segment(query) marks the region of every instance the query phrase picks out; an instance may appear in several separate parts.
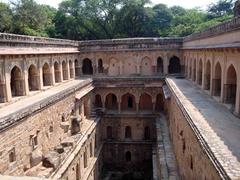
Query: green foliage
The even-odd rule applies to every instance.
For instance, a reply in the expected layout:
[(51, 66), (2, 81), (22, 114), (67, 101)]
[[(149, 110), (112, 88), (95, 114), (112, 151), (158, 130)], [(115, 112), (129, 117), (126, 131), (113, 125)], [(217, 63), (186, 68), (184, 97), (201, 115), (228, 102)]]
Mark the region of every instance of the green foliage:
[(0, 1), (0, 32), (11, 32), (12, 24), (12, 12), (8, 4), (2, 3)]
[(99, 39), (103, 39), (135, 37), (147, 37), (186, 36), (193, 33), (218, 24), (233, 18), (232, 6), (233, 8), (233, 0), (220, 0), (215, 4), (210, 5), (207, 12), (196, 9), (185, 9), (179, 6), (168, 7), (163, 4), (159, 4), (152, 6), (148, 5), (152, 2), (148, 0), (65, 0), (60, 4), (58, 10), (49, 6), (37, 4), (34, 0), (20, 0), (11, 6), (4, 3), (0, 3), (0, 31), (13, 33), (39, 36), (43, 36), (72, 39), (76, 40)]

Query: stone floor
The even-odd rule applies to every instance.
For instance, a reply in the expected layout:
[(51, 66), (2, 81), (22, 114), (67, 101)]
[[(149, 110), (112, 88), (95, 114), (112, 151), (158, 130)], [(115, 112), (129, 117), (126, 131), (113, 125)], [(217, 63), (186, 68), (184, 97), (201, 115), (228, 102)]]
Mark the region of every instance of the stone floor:
[(234, 116), (224, 105), (219, 103), (191, 82), (185, 79), (166, 78), (167, 83), (172, 91), (173, 91), (187, 112), (193, 122), (196, 126), (213, 153), (216, 158), (220, 163), (229, 176), (233, 179), (240, 179), (240, 127), (240, 119)]
[(165, 116), (161, 114), (161, 117), (156, 118), (156, 125), (157, 141), (156, 148), (157, 166), (159, 167), (155, 168), (160, 170), (156, 170), (161, 172), (153, 173), (157, 175), (154, 178), (154, 180), (159, 180), (157, 179), (166, 180), (178, 180), (179, 178), (177, 163), (173, 149), (173, 147), (172, 143), (170, 139), (169, 131), (167, 123)]

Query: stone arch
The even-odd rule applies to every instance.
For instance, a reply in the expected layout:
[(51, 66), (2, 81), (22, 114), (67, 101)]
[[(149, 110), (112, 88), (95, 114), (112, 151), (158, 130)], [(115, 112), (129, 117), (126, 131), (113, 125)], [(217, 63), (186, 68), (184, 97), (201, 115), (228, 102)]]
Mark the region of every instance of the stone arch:
[(142, 95), (141, 93), (139, 104), (139, 109), (142, 110), (152, 110), (152, 98), (149, 94), (145, 93), (143, 93)]
[(152, 63), (150, 58), (148, 57), (144, 57), (141, 62), (141, 75), (152, 75)]
[(92, 61), (90, 59), (86, 58), (83, 60), (83, 62), (82, 71), (84, 75), (92, 75), (93, 74), (93, 70)]
[(236, 102), (237, 85), (237, 73), (235, 68), (232, 64), (228, 67), (227, 71), (226, 84), (224, 85), (225, 95), (225, 103), (232, 104), (234, 107)]
[(95, 96), (95, 103), (94, 104), (96, 105), (94, 106), (98, 108), (102, 107), (102, 99), (100, 95), (98, 94), (96, 95)]
[(68, 80), (68, 67), (66, 62), (64, 60), (62, 63), (62, 68), (63, 80)]
[(181, 67), (180, 60), (177, 56), (173, 56), (170, 60), (169, 64), (168, 69), (169, 74), (181, 73)]
[(74, 68), (73, 63), (70, 59), (69, 61), (69, 65), (70, 73), (70, 78), (73, 79), (74, 77)]
[(103, 73), (104, 70), (103, 63), (102, 59), (99, 59), (98, 62), (98, 73)]
[(11, 71), (11, 78), (10, 83), (11, 89), (11, 93), (13, 97), (17, 96), (21, 96), (25, 95), (24, 88), (24, 81), (23, 74), (21, 70), (18, 66), (14, 66)]
[(74, 62), (75, 70), (75, 76), (80, 76), (79, 63), (77, 59), (76, 58)]
[(132, 131), (130, 126), (126, 126), (125, 129), (125, 138), (127, 139), (131, 139), (132, 137)]
[(161, 57), (158, 57), (157, 62), (157, 73), (163, 74), (164, 73), (164, 69), (163, 60)]
[(146, 126), (144, 130), (144, 140), (150, 140), (151, 136), (151, 132), (149, 126)]
[(109, 72), (108, 72), (110, 76), (116, 76), (120, 74), (120, 68), (116, 59), (112, 58), (110, 60), (109, 68)]
[(216, 96), (221, 96), (222, 80), (222, 70), (221, 66), (219, 62), (217, 62), (216, 66), (215, 64), (215, 69), (213, 77), (213, 95)]
[(159, 93), (156, 97), (156, 101), (155, 110), (158, 112), (163, 111), (164, 103), (164, 99), (163, 101), (164, 97), (163, 99), (163, 94)]
[(31, 64), (28, 70), (28, 77), (29, 91), (35, 91), (40, 89), (39, 74), (39, 73), (36, 66), (32, 64), (32, 66)]
[(136, 105), (135, 96), (129, 93), (128, 93), (124, 95), (123, 95), (121, 99), (121, 109), (124, 110), (136, 110)]
[(50, 67), (48, 63), (45, 63), (42, 68), (43, 76), (43, 86), (51, 86), (52, 83), (51, 78), (51, 72)]
[(203, 68), (203, 64), (202, 59), (199, 60), (198, 69), (198, 78), (197, 83), (200, 85), (202, 85), (202, 76)]
[(206, 64), (206, 65), (205, 69), (206, 67), (205, 75), (205, 88), (203, 89), (207, 90), (210, 90), (210, 86), (211, 76), (211, 64), (209, 60), (208, 60)]
[(117, 96), (115, 94), (111, 93), (106, 96), (105, 104), (105, 108), (112, 110), (117, 110), (118, 109), (118, 105)]
[(61, 81), (61, 72), (60, 67), (58, 62), (55, 62), (54, 65), (54, 69), (55, 81), (56, 83), (60, 83)]

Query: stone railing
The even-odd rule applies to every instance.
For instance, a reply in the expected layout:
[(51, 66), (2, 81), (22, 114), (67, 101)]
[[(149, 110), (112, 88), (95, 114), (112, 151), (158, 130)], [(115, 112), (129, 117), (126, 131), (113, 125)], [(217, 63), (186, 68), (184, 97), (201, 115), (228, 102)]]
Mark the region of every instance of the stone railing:
[(83, 41), (79, 42), (79, 50), (82, 51), (103, 51), (122, 50), (142, 50), (147, 49), (145, 50), (152, 49), (178, 49), (182, 47), (183, 39), (184, 38), (128, 38), (124, 39), (119, 39), (105, 40), (101, 40)]
[(196, 33), (190, 35), (185, 38), (184, 37), (184, 42), (196, 40), (206, 38), (213, 36), (215, 36), (228, 32), (240, 29), (240, 17), (235, 17), (235, 18), (231, 20), (209, 28)]
[(32, 36), (21, 35), (2, 33), (0, 33), (0, 46), (15, 46), (24, 45), (26, 46), (27, 44), (32, 45), (41, 45), (60, 46), (78, 46), (78, 43), (79, 42), (70, 40), (62, 39), (49, 38)]

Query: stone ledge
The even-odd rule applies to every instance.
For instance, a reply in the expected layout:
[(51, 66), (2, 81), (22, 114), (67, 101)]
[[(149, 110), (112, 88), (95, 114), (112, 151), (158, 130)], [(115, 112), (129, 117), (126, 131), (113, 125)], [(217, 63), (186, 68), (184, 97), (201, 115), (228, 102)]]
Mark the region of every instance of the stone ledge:
[(25, 108), (8, 114), (9, 115), (4, 116), (0, 118), (0, 131), (2, 131), (18, 122), (22, 120), (28, 116), (32, 115), (37, 112), (51, 105), (73, 93), (85, 87), (92, 86), (92, 80), (87, 80), (82, 82), (72, 87), (66, 89), (60, 92), (55, 94), (54, 96), (48, 97), (45, 98), (35, 103), (31, 104)]
[[(203, 150), (207, 155), (209, 159), (212, 163), (222, 180), (223, 179), (227, 179), (225, 180), (234, 179), (239, 179), (240, 177), (240, 164), (238, 160), (237, 162), (237, 159), (228, 148), (220, 139), (214, 131), (205, 123), (203, 122), (207, 120), (198, 122), (198, 120), (192, 117), (190, 112), (190, 108), (188, 108), (183, 104), (190, 103), (189, 101), (181, 92), (177, 87), (173, 80), (167, 78), (166, 82), (168, 85), (172, 93), (172, 96), (174, 96), (177, 104), (181, 110), (186, 119), (186, 120), (194, 133), (195, 134), (198, 141)], [(202, 115), (197, 112), (199, 117), (200, 116)]]

